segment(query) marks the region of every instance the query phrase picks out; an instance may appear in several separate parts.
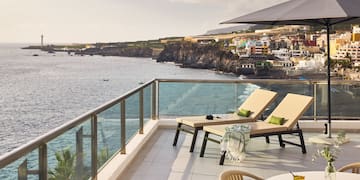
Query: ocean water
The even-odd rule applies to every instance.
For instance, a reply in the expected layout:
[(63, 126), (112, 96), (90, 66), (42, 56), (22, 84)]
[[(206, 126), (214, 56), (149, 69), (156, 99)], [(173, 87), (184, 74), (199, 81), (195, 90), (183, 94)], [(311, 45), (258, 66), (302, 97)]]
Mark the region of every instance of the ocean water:
[[(180, 68), (173, 64), (157, 63), (154, 60), (147, 58), (110, 57), (94, 56), (70, 56), (66, 53), (62, 53), (50, 54), (36, 50), (23, 50), (19, 48), (27, 45), (13, 44), (0, 44), (0, 155), (17, 147), (86, 112), (112, 99), (117, 97), (138, 86), (140, 82), (145, 82), (155, 78), (212, 79), (235, 79), (235, 76), (217, 74), (209, 70), (190, 69)], [(32, 56), (37, 53), (40, 56)]]

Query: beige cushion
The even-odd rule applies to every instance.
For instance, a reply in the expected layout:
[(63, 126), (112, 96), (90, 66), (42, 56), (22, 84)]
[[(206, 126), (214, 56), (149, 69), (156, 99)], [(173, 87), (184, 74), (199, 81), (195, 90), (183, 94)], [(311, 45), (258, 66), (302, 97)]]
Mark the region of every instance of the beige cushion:
[[(176, 119), (178, 123), (180, 123), (193, 127), (201, 127), (205, 125), (213, 125), (226, 124), (243, 123), (256, 121), (254, 119), (247, 117), (242, 117), (232, 114), (225, 114), (223, 115), (214, 115), (214, 119), (212, 120), (208, 120), (207, 121), (206, 116), (193, 116), (178, 118)], [(216, 118), (219, 117), (221, 118)]]
[(277, 93), (272, 91), (261, 89), (255, 89), (250, 95), (241, 105), (237, 110), (244, 109), (252, 111), (249, 117), (254, 119), (258, 119), (262, 113), (265, 109), (267, 107), (271, 104), (270, 103), (274, 101), (276, 96), (277, 96)]
[(269, 122), (271, 118), (271, 116), (283, 117), (286, 121), (283, 125), (283, 126), (288, 128), (289, 130), (292, 129), (297, 122), (298, 120), (312, 104), (313, 100), (313, 97), (303, 95), (288, 93), (284, 98), (278, 105), (265, 121)]
[(252, 123), (248, 124), (251, 125), (251, 131), (250, 133), (251, 135), (260, 134), (274, 132), (283, 131), (287, 130), (287, 128), (281, 125), (270, 124), (266, 122), (254, 122), (256, 123)]
[(217, 125), (213, 126), (205, 126), (203, 127), (203, 131), (210, 132), (212, 134), (214, 134), (220, 136), (224, 136), (225, 134), (225, 128), (228, 126), (232, 126), (230, 125)]

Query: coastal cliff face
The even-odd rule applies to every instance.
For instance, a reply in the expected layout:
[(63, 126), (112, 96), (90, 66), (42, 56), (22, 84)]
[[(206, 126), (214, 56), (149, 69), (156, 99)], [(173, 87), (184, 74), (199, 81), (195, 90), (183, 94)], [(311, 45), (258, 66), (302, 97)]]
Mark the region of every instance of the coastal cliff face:
[(163, 51), (159, 55), (156, 62), (174, 62), (181, 65), (183, 67), (191, 68), (212, 69), (229, 73), (242, 74), (239, 72), (239, 68), (240, 64), (239, 57), (235, 55), (228, 51), (222, 50), (220, 46), (216, 44), (203, 45), (187, 42), (181, 42), (177, 43), (174, 43), (166, 45)]
[(153, 57), (153, 51), (151, 48), (145, 47), (107, 47), (103, 48), (89, 48), (83, 51), (76, 52), (76, 54), (85, 55), (93, 55), (112, 56), (117, 56), (136, 57)]

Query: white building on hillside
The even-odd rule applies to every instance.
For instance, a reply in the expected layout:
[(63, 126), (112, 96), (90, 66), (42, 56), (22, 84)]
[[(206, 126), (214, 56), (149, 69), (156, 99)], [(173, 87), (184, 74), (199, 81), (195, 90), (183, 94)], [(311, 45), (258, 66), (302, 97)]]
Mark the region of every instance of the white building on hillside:
[(348, 43), (344, 45), (339, 47), (336, 52), (336, 56), (335, 54), (334, 59), (346, 59), (357, 60), (355, 61), (360, 60), (360, 42), (358, 41), (354, 42)]
[(278, 50), (272, 50), (272, 54), (276, 57), (277, 57), (283, 60), (289, 60), (290, 58), (290, 54), (289, 50), (285, 48), (282, 48)]

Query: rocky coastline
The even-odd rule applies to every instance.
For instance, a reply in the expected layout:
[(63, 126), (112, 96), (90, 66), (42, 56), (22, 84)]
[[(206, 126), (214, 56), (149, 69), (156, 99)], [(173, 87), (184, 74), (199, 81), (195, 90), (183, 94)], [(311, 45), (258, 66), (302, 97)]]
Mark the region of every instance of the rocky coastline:
[[(49, 46), (44, 47), (36, 46), (30, 46), (22, 49), (38, 49), (52, 53), (59, 51), (65, 51), (72, 55), (87, 55), (114, 56), (137, 57), (142, 57), (156, 59), (157, 62), (173, 62), (177, 65), (183, 68), (210, 69), (220, 73), (230, 73), (238, 76), (243, 75), (243, 77), (254, 79), (291, 79), (308, 78), (304, 74), (299, 77), (293, 76), (289, 77), (283, 69), (275, 68), (266, 65), (266, 60), (276, 58), (271, 56), (261, 57), (240, 57), (234, 54), (227, 48), (223, 47), (223, 43), (212, 43), (208, 44), (194, 43), (186, 41), (179, 41), (163, 44), (146, 44), (142, 43), (130, 44), (95, 44), (90, 47), (81, 46), (75, 47)], [(311, 78), (322, 79), (323, 75), (316, 77), (311, 73)], [(251, 67), (248, 66), (252, 63)]]
[(117, 56), (136, 57), (153, 57), (157, 55), (155, 54), (153, 54), (153, 49), (152, 49), (148, 47), (108, 47), (104, 48), (88, 48), (84, 50), (79, 51), (75, 51), (75, 54), (78, 55), (92, 55), (111, 56)]
[(83, 47), (79, 48), (72, 48), (68, 49), (61, 46), (47, 46), (43, 47), (39, 46), (28, 46), (21, 49), (38, 49), (42, 51), (45, 51), (49, 53), (62, 52), (66, 52), (70, 54), (81, 55), (81, 56), (85, 55), (89, 55), (91, 56), (95, 55), (106, 56), (114, 56), (135, 57), (156, 58), (158, 55), (162, 50), (162, 49), (147, 47), (129, 47), (125, 46), (103, 47), (95, 47), (87, 48)]

